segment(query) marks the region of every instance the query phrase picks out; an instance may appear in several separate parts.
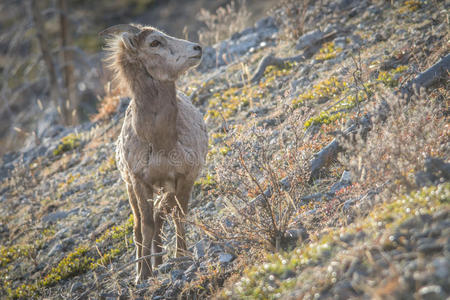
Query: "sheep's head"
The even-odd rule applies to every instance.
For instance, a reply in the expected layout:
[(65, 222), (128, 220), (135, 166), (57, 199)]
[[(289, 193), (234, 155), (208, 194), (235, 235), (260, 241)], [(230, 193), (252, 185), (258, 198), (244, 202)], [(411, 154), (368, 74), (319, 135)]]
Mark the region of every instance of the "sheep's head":
[(137, 59), (140, 64), (144, 66), (147, 72), (154, 78), (161, 81), (175, 81), (178, 77), (189, 69), (199, 64), (202, 56), (202, 48), (198, 44), (169, 36), (158, 30), (152, 27), (146, 27), (130, 25), (116, 25), (105, 30), (100, 34), (114, 34), (121, 33), (118, 36), (122, 45), (133, 59)]

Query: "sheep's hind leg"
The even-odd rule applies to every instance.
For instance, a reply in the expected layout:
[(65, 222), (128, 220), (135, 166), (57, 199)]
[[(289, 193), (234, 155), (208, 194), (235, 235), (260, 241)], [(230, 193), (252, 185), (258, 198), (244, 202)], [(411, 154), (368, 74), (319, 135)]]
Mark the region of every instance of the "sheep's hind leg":
[[(134, 228), (133, 226), (134, 239), (136, 250), (136, 259), (142, 257), (142, 241), (141, 222), (141, 218), (139, 209), (135, 193), (131, 184), (127, 184), (127, 191), (129, 199), (130, 205), (131, 206), (134, 220)], [(141, 262), (136, 263), (136, 274), (140, 275), (141, 269)]]
[[(134, 187), (137, 198), (141, 219), (142, 245), (142, 250), (141, 257), (149, 256), (151, 254), (152, 242), (154, 234), (153, 206), (153, 193), (152, 188), (138, 181)], [(147, 257), (141, 261), (141, 268), (140, 272), (137, 277), (137, 281), (141, 282), (145, 280), (152, 275), (151, 257)]]

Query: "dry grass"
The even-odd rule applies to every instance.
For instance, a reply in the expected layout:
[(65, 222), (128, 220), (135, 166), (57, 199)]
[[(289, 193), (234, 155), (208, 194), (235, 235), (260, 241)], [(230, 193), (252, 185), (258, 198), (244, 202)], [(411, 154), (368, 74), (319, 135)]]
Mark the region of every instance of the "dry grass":
[(101, 120), (105, 120), (111, 117), (116, 111), (120, 101), (120, 98), (124, 96), (124, 89), (120, 87), (116, 86), (117, 87), (112, 87), (111, 82), (108, 82), (104, 87), (105, 92), (105, 96), (101, 100), (98, 109), (98, 113), (92, 116), (91, 117), (91, 121), (95, 122)]
[(414, 174), (423, 168), (424, 161), (428, 157), (448, 157), (449, 134), (450, 130), (447, 119), (443, 114), (443, 108), (446, 104), (441, 101), (433, 101), (425, 96), (418, 96), (415, 100), (408, 102), (391, 93), (385, 91), (378, 94), (377, 107), (381, 105), (387, 115), (385, 121), (379, 120), (374, 120), (375, 127), (368, 133), (367, 137), (357, 136), (356, 140), (346, 142), (346, 155), (340, 160), (352, 173), (362, 186), (373, 187), (385, 183), (389, 183), (396, 187), (405, 187), (409, 189), (415, 188)]
[(206, 28), (199, 30), (199, 39), (202, 44), (211, 45), (228, 38), (234, 33), (242, 30), (249, 25), (248, 22), (251, 13), (247, 11), (245, 0), (240, 0), (237, 6), (235, 0), (223, 7), (218, 8), (214, 14), (204, 9), (201, 9), (197, 17), (197, 19), (205, 24)]
[(296, 40), (306, 32), (305, 28), (307, 23), (312, 20), (312, 15), (308, 13), (308, 8), (310, 4), (314, 4), (314, 2), (309, 0), (285, 0), (274, 9), (273, 10), (273, 14), (275, 18), (277, 23), (280, 27), (282, 31), (282, 37), (289, 40)]

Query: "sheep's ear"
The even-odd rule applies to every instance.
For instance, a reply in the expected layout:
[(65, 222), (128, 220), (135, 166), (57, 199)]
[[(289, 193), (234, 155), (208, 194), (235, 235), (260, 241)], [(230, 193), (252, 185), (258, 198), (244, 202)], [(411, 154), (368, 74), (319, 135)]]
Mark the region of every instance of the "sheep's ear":
[(137, 35), (128, 32), (124, 32), (121, 37), (121, 39), (126, 48), (131, 50), (135, 50), (137, 47)]

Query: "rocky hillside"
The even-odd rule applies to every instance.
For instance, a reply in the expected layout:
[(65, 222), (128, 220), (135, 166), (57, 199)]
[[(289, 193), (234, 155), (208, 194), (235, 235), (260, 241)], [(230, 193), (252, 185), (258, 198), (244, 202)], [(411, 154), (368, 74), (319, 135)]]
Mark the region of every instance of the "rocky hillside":
[(190, 256), (174, 258), (174, 224), (168, 215), (164, 229), (165, 261), (148, 282), (134, 286), (134, 246), (132, 236), (133, 223), (125, 189), (115, 165), (114, 146), (129, 98), (111, 95), (104, 99), (106, 108), (97, 121), (72, 128), (54, 126), (31, 150), (6, 154), (0, 160), (0, 298), (101, 299), (202, 299), (211, 297), (229, 299), (447, 299), (450, 295), (449, 269), (450, 249), (449, 77), (450, 55), (448, 12), (450, 5), (445, 1), (288, 1), (270, 11), (267, 18), (206, 50), (202, 65), (179, 80), (178, 86), (205, 115), (210, 141), (206, 167), (195, 185), (186, 224)]

